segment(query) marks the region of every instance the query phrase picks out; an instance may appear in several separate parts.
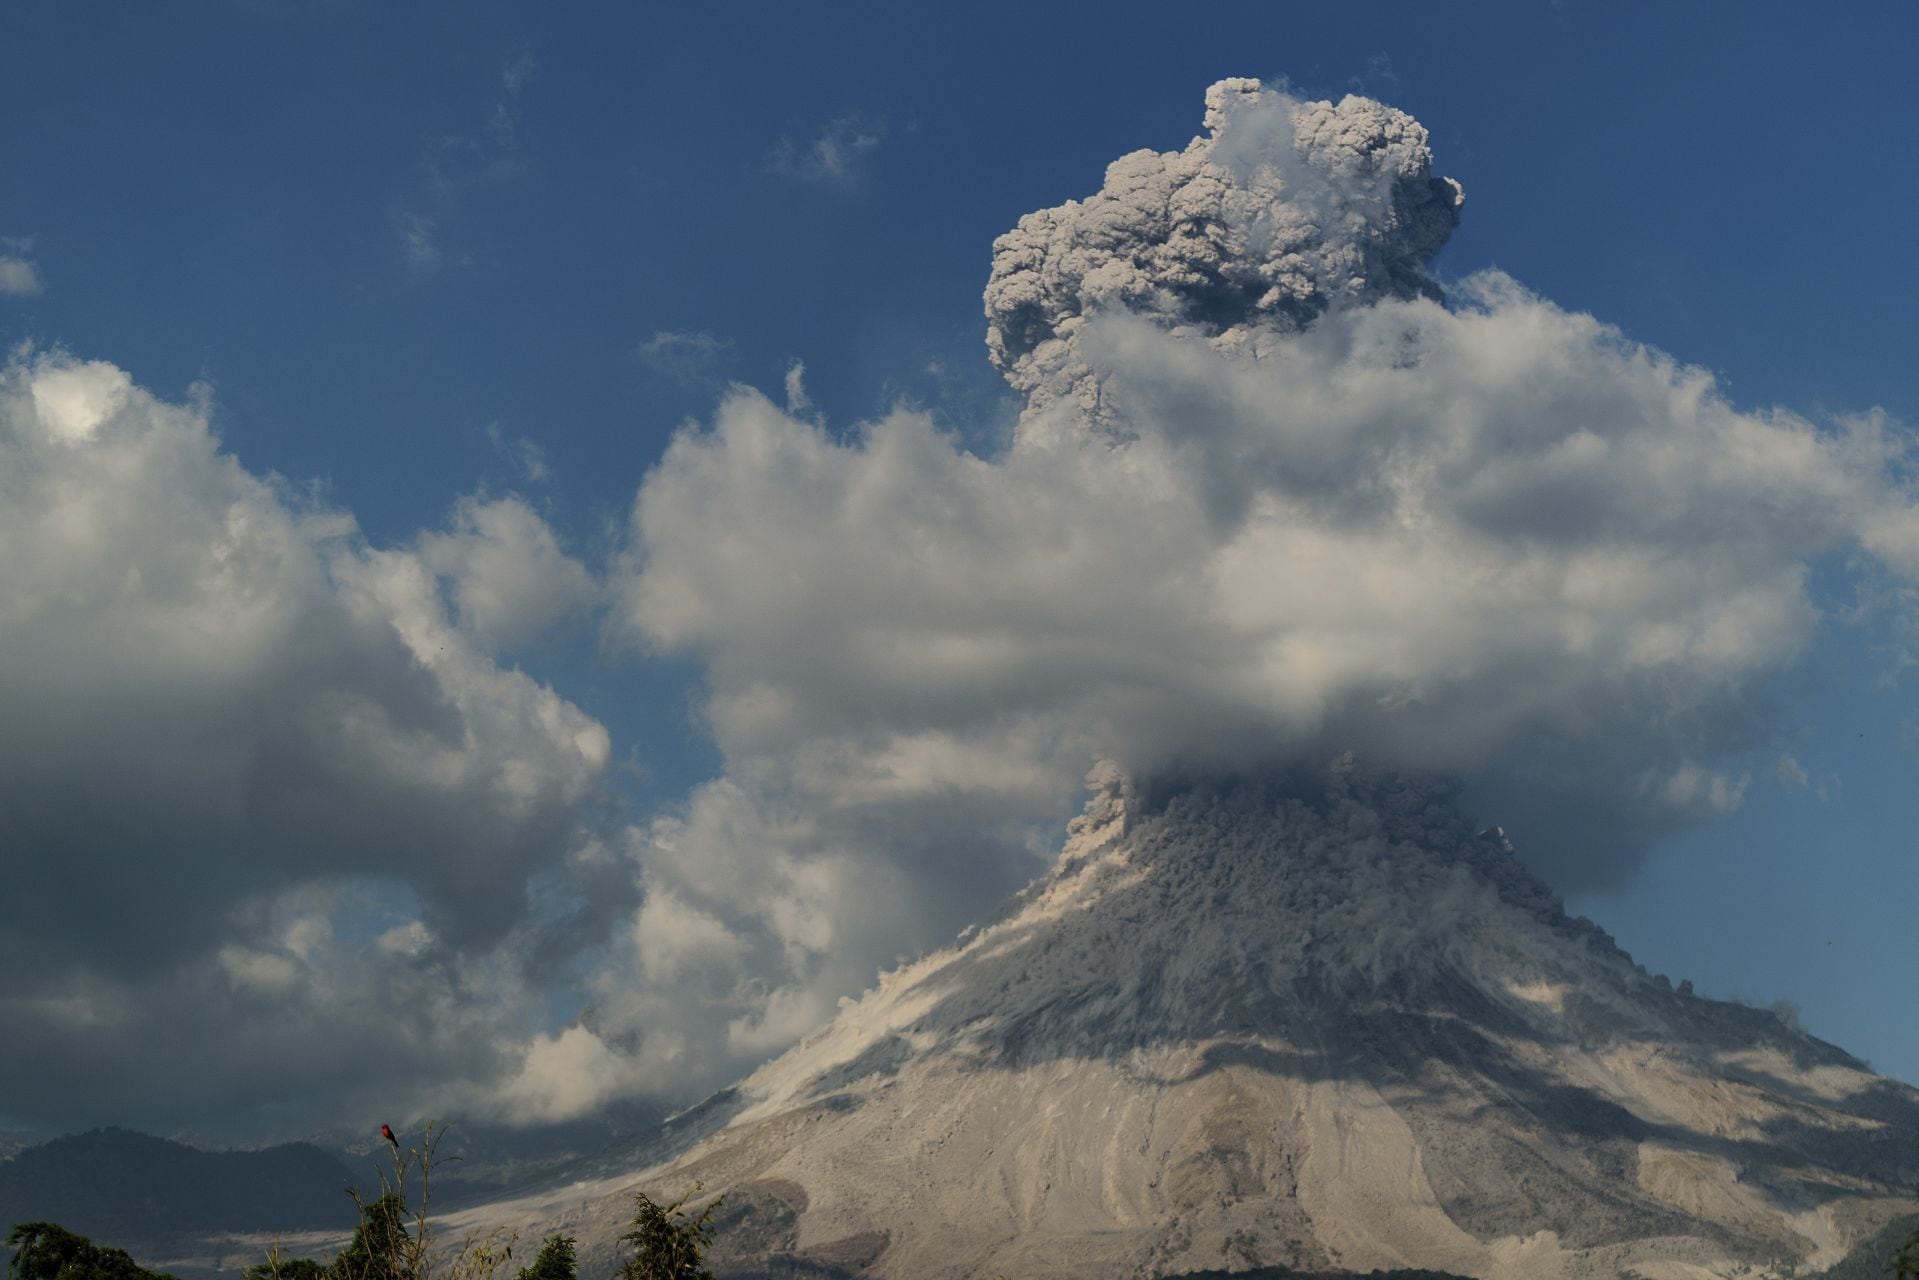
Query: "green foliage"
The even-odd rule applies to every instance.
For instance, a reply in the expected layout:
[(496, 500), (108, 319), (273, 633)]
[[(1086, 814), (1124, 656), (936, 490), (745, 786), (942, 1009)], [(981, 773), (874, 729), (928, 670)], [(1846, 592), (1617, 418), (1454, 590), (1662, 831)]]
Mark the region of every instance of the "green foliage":
[(548, 1238), (532, 1264), (519, 1272), (517, 1280), (577, 1280), (577, 1267), (574, 1238), (556, 1235)]
[(32, 1222), (15, 1225), (6, 1238), (6, 1244), (12, 1252), (8, 1274), (20, 1280), (172, 1280), (171, 1275), (151, 1272), (139, 1266), (123, 1249), (96, 1246), (86, 1237), (77, 1235), (51, 1222)]
[(333, 1274), (330, 1266), (309, 1258), (290, 1258), (284, 1259), (273, 1257), (266, 1262), (247, 1267), (244, 1272), (244, 1280), (332, 1280)]
[[(427, 1125), (423, 1143), (402, 1153), (396, 1145), (391, 1154), (391, 1170), (380, 1170), (381, 1194), (370, 1200), (351, 1190), (360, 1218), (349, 1244), (328, 1264), (305, 1258), (285, 1258), (275, 1249), (264, 1263), (246, 1269), (246, 1280), (491, 1280), (511, 1258), (512, 1237), (469, 1239), (449, 1255), (434, 1248), (434, 1231), (429, 1212), (435, 1148), (446, 1132), (444, 1126)], [(570, 1269), (550, 1274), (556, 1279), (573, 1277)], [(409, 1198), (409, 1182), (418, 1186)]]
[(413, 1280), (413, 1235), (408, 1226), (406, 1204), (398, 1192), (388, 1192), (371, 1201), (360, 1204), (361, 1219), (346, 1247), (328, 1264), (308, 1258), (285, 1258), (273, 1253), (265, 1262), (246, 1268), (244, 1280)]
[(361, 1204), (361, 1219), (350, 1242), (333, 1261), (330, 1273), (339, 1280), (415, 1280), (415, 1233), (409, 1229), (407, 1207), (400, 1192), (389, 1191), (372, 1201)]
[(709, 1246), (713, 1230), (711, 1220), (723, 1201), (715, 1199), (695, 1217), (683, 1207), (701, 1190), (697, 1183), (692, 1192), (662, 1207), (643, 1193), (636, 1193), (636, 1210), (632, 1228), (619, 1239), (634, 1251), (619, 1271), (620, 1280), (715, 1280), (712, 1272), (703, 1265), (703, 1255)]

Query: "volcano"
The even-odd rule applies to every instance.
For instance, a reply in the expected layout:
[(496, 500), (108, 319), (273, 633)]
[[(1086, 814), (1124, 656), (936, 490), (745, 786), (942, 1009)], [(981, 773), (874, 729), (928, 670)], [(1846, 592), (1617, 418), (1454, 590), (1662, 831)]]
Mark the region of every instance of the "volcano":
[(631, 1193), (726, 1195), (716, 1258), (721, 1274), (1068, 1277), (1169, 1276), (1208, 1270), (1425, 1268), (1492, 1278), (1755, 1275), (1828, 1265), (1895, 1216), (1919, 1209), (1919, 1093), (1761, 1009), (1704, 998), (1639, 966), (1595, 923), (1569, 915), (1496, 830), (1476, 831), (1441, 782), (1367, 775), (1346, 760), (1306, 782), (1215, 782), (1150, 792), (1103, 765), (1052, 871), (950, 948), (902, 966), (791, 1051), (567, 1183), (475, 1212), (472, 1221), (576, 1232), (585, 1257), (607, 1248), (631, 1213)]

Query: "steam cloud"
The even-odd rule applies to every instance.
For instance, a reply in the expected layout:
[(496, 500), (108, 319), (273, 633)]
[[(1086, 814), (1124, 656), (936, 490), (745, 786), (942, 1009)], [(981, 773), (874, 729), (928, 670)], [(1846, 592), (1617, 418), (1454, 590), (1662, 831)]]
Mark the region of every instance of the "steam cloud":
[[(1531, 862), (1565, 889), (1619, 881), (1657, 834), (1738, 806), (1752, 761), (1777, 757), (1774, 684), (1806, 648), (1820, 620), (1806, 580), (1821, 557), (1865, 553), (1907, 580), (1919, 572), (1919, 532), (1902, 436), (1872, 414), (1827, 424), (1731, 406), (1710, 376), (1486, 272), (1443, 292), (1424, 266), (1457, 223), (1462, 190), (1433, 172), (1425, 131), (1408, 116), (1362, 98), (1307, 104), (1247, 80), (1209, 91), (1205, 134), (1178, 153), (1135, 152), (1112, 165), (1098, 194), (1029, 216), (998, 241), (986, 297), (989, 353), (1028, 404), (1003, 457), (969, 455), (924, 417), (901, 409), (842, 438), (743, 389), (675, 443), (637, 496), (629, 552), (612, 585), (627, 635), (706, 664), (709, 720), (728, 772), (657, 829), (647, 865), (654, 903), (671, 902), (694, 954), (715, 965), (708, 999), (730, 1012), (734, 1049), (753, 1052), (794, 1032), (882, 963), (960, 926), (1029, 870), (1095, 757), (1144, 775), (1315, 765), (1348, 748), (1377, 765), (1460, 775), (1481, 817), (1506, 824)], [(666, 929), (628, 979), (636, 991), (683, 964)], [(771, 986), (727, 986), (742, 963)]]

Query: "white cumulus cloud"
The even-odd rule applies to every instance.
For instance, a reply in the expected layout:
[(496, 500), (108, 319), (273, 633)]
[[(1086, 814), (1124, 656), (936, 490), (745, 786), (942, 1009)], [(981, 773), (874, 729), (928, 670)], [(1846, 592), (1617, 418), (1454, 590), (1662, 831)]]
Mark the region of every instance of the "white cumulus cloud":
[(0, 368), (0, 842), (15, 910), (0, 935), (0, 1014), (9, 1029), (0, 1080), (11, 1113), (57, 1123), (101, 1122), (163, 1099), (170, 1115), (225, 1115), (235, 1124), (297, 1124), (364, 1101), (369, 1088), (402, 1100), (515, 1071), (514, 1048), (544, 1021), (543, 967), (596, 941), (638, 898), (629, 863), (594, 856), (610, 736), (593, 717), (491, 654), (588, 599), (596, 588), (535, 513), (515, 499), (461, 502), (450, 526), (399, 548), (369, 545), (347, 515), (245, 470), (212, 433), (204, 393), (184, 406), (153, 397), (112, 364), (22, 351)]
[(449, 531), (422, 534), (417, 552), (423, 564), (448, 580), (460, 623), (475, 634), (508, 647), (528, 641), (553, 624), (586, 608), (595, 598), (596, 585), (584, 565), (564, 552), (551, 528), (522, 499), (509, 497), (491, 500), (465, 499), (456, 506)]

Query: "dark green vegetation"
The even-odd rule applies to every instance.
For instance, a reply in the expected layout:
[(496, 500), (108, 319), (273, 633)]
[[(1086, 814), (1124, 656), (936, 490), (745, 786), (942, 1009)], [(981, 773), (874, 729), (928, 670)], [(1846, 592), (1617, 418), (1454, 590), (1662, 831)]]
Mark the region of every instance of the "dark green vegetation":
[(548, 1238), (532, 1264), (521, 1272), (518, 1280), (576, 1280), (577, 1270), (574, 1241), (571, 1237), (555, 1236)]
[(689, 1196), (662, 1206), (640, 1193), (632, 1228), (620, 1238), (623, 1245), (629, 1246), (631, 1253), (619, 1272), (620, 1280), (714, 1280), (714, 1273), (704, 1265), (703, 1257), (712, 1240), (712, 1218), (722, 1201), (712, 1201), (695, 1216), (684, 1208)]
[[(207, 1153), (121, 1130), (104, 1130), (42, 1145), (0, 1165), (0, 1190), (26, 1184), (37, 1173), (50, 1179), (34, 1204), (65, 1195), (77, 1221), (136, 1224), (125, 1230), (150, 1237), (258, 1228), (264, 1216), (288, 1224), (338, 1226), (340, 1216), (293, 1203), (295, 1195), (311, 1193), (322, 1172), (332, 1199), (345, 1171), (316, 1148), (293, 1146), (255, 1153)], [(348, 1189), (359, 1215), (349, 1243), (329, 1261), (283, 1255), (277, 1248), (245, 1271), (246, 1280), (580, 1280), (574, 1239), (549, 1236), (529, 1263), (514, 1270), (512, 1237), (471, 1238), (450, 1250), (437, 1240), (429, 1214), (434, 1148), (446, 1130), (429, 1125), (423, 1145), (391, 1154), (391, 1170), (380, 1172), (381, 1193), (370, 1199)], [(686, 1207), (700, 1194), (698, 1189), (664, 1206), (639, 1193), (631, 1228), (619, 1238), (623, 1256), (608, 1280), (760, 1280), (770, 1272), (723, 1269), (717, 1276), (707, 1260), (718, 1226), (747, 1226), (737, 1213), (717, 1219), (723, 1201), (710, 1200), (696, 1213)], [(123, 1249), (100, 1245), (49, 1220), (21, 1220), (6, 1237), (10, 1280), (174, 1280), (142, 1267)], [(1893, 1222), (1834, 1267), (1805, 1280), (1919, 1280), (1919, 1215)], [(1282, 1268), (1193, 1272), (1167, 1280), (1463, 1280), (1440, 1271), (1303, 1272)], [(780, 1276), (840, 1277), (854, 1273), (797, 1261)], [(32, 1155), (26, 1176), (13, 1166)], [(170, 1215), (165, 1207), (175, 1201), (187, 1206)], [(240, 1220), (243, 1212), (262, 1212), (262, 1217)]]
[(9, 1274), (22, 1280), (173, 1280), (165, 1273), (155, 1273), (142, 1268), (124, 1250), (94, 1245), (91, 1241), (49, 1222), (34, 1222), (15, 1225), (6, 1238), (6, 1245), (10, 1251)]

